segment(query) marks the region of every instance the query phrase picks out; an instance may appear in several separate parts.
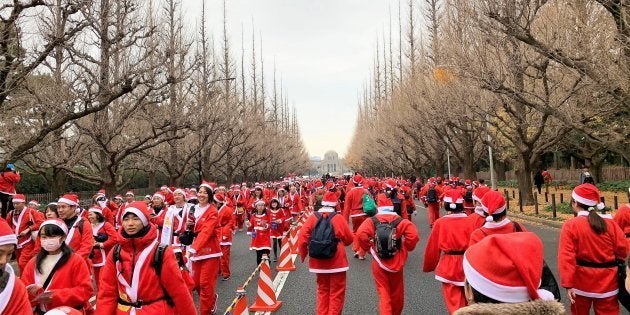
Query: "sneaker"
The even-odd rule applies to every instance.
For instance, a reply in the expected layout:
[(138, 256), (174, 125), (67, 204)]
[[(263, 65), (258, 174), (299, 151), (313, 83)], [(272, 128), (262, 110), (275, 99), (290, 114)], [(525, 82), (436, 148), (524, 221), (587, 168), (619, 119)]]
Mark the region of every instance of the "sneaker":
[(354, 258), (358, 258), (359, 257), (359, 253), (358, 252), (354, 252)]
[(230, 278), (230, 276), (226, 276), (228, 277), (222, 277), (222, 281), (228, 281)]
[(365, 256), (359, 256), (358, 259), (361, 260), (365, 260)]

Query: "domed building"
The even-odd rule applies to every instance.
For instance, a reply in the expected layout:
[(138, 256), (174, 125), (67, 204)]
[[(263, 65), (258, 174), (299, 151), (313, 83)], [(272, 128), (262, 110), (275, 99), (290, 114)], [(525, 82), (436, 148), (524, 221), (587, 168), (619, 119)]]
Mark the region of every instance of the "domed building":
[(323, 159), (317, 156), (311, 158), (312, 167), (311, 170), (311, 175), (320, 176), (325, 174), (329, 174), (333, 176), (339, 176), (345, 173), (350, 172), (350, 170), (345, 164), (345, 159), (340, 159), (337, 152), (332, 150), (328, 150), (324, 155)]

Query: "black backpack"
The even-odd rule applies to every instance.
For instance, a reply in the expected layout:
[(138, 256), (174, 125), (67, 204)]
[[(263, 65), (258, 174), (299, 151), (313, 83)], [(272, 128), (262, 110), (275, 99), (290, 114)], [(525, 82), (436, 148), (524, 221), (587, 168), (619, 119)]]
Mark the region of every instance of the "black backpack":
[(399, 215), (402, 215), (402, 210), (401, 203), (402, 205), (402, 200), (396, 197), (395, 197), (391, 199), (394, 208), (394, 212)]
[(331, 220), (336, 214), (335, 212), (331, 212), (326, 218), (320, 212), (314, 212), (314, 213), (318, 220), (314, 228), (313, 228), (308, 248), (310, 257), (321, 259), (330, 258), (334, 257), (337, 250), (337, 245), (339, 240), (335, 237), (335, 232)]
[[(155, 253), (153, 263), (152, 261), (152, 265), (159, 279), (160, 275), (161, 277), (161, 272), (163, 260), (164, 253), (168, 245), (162, 244), (158, 244), (155, 249)], [(121, 248), (120, 244), (116, 244), (113, 249), (113, 260), (115, 265), (120, 259), (120, 252)], [(164, 298), (169, 306), (173, 307), (174, 303), (171, 297), (167, 292), (165, 288), (160, 284), (161, 288), (162, 287)]]
[(472, 189), (466, 189), (466, 191), (463, 197), (464, 201), (471, 202), (473, 201), (473, 193)]
[(375, 227), (375, 232), (374, 243), (376, 247), (377, 256), (383, 259), (387, 259), (393, 257), (401, 246), (400, 239), (395, 239), (397, 226), (402, 220), (401, 216), (390, 223), (384, 222), (379, 221), (376, 217), (371, 217)]
[(429, 187), (429, 188), (426, 195), (426, 202), (429, 203), (434, 203), (438, 202), (437, 192), (434, 186), (433, 187)]

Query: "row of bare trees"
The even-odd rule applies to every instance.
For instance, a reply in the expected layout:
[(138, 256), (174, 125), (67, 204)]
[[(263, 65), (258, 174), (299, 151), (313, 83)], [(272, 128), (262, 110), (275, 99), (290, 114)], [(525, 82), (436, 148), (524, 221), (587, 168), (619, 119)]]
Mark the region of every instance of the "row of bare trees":
[[(392, 38), (392, 25), (382, 36), (383, 45), (377, 44), (374, 65), (360, 101), (357, 125), (347, 158), (354, 169), (376, 174), (446, 174), (447, 159), (467, 177), (472, 178), (479, 167), (488, 163), (487, 145), (491, 146), (500, 171), (509, 165), (515, 169), (520, 189), (526, 204), (532, 202), (532, 175), (546, 152), (563, 151), (586, 161), (598, 177), (605, 157), (613, 153), (630, 162), (630, 7), (622, 1), (584, 0), (567, 1), (563, 0), (478, 0), (425, 0), (421, 3), (411, 0), (398, 7), (398, 38)], [(424, 20), (425, 29), (420, 29), (420, 15)], [(391, 47), (397, 42), (397, 53)]]
[(186, 176), (192, 173), (202, 178), (227, 182), (270, 179), (308, 169), (308, 158), (297, 127), (295, 110), (288, 107), (288, 99), (274, 68), (272, 88), (265, 85), (265, 71), (260, 38), (254, 35), (250, 48), (243, 43), (239, 59), (229, 35), (225, 0), (223, 5), (224, 22), (216, 37), (206, 28), (205, 1), (199, 1), (201, 15), (197, 31), (191, 32), (182, 15), (181, 0), (152, 1), (132, 0), (27, 0), (3, 4), (0, 9), (0, 161), (19, 161), (28, 166), (27, 171), (41, 175), (54, 192), (62, 191), (70, 180), (79, 179), (115, 191), (127, 186), (134, 173), (144, 174), (154, 186), (157, 173), (165, 174), (172, 185), (179, 185)]

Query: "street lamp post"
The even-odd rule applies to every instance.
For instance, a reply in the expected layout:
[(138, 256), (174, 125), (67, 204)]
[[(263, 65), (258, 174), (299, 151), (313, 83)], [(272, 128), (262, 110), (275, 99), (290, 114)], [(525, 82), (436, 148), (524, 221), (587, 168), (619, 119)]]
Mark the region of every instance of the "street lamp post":
[(490, 170), (490, 178), (492, 190), (496, 190), (496, 182), (494, 172), (493, 157), (491, 143), (491, 139), (489, 121), (488, 115), (486, 114), (487, 139), (488, 143), (489, 164)]

